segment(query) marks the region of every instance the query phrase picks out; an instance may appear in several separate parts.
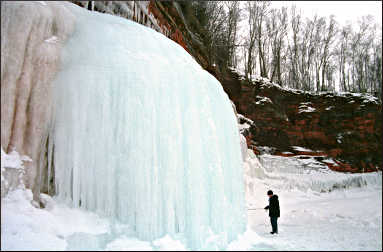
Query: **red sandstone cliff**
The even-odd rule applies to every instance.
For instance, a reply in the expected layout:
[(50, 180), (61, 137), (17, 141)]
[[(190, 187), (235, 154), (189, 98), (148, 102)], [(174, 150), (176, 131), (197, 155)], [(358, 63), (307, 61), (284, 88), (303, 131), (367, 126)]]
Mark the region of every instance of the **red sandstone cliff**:
[[(248, 141), (249, 147), (260, 146), (271, 146), (276, 148), (275, 154), (284, 156), (283, 152), (290, 152), (294, 155), (328, 156), (333, 158), (337, 164), (327, 164), (332, 170), (354, 172), (368, 172), (382, 170), (382, 120), (381, 116), (382, 105), (376, 98), (366, 95), (346, 93), (337, 95), (329, 93), (314, 94), (284, 89), (277, 85), (261, 79), (250, 82), (243, 80), (237, 75), (232, 73), (232, 82), (236, 79), (240, 88), (235, 92), (230, 89), (229, 83), (225, 90), (231, 93), (230, 97), (235, 104), (239, 113), (244, 115), (254, 122), (245, 134)], [(296, 151), (292, 146), (302, 146), (315, 151), (309, 152)]]

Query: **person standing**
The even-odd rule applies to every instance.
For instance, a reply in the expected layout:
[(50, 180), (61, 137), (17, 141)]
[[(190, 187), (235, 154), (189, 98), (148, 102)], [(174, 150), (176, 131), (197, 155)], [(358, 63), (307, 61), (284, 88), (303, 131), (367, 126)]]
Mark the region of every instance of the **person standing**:
[(278, 196), (273, 194), (273, 193), (270, 189), (267, 193), (267, 194), (269, 198), (269, 205), (264, 208), (265, 210), (269, 210), (269, 215), (272, 228), (272, 232), (269, 233), (273, 234), (278, 234), (278, 228), (277, 221), (279, 216), (280, 218), (280, 210)]

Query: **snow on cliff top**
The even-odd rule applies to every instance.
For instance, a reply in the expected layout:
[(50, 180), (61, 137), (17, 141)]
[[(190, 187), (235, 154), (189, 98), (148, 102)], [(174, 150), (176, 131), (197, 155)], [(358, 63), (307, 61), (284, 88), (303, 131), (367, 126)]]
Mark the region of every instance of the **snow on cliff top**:
[(316, 110), (315, 108), (311, 107), (313, 105), (309, 102), (305, 103), (301, 103), (301, 105), (299, 107), (299, 112), (297, 113), (301, 114), (299, 113), (304, 113), (315, 112)]
[[(340, 97), (351, 97), (363, 99), (362, 103), (370, 103), (379, 104), (379, 100), (378, 98), (366, 93), (353, 93), (349, 92), (331, 91), (319, 91), (321, 92), (308, 91), (298, 90), (293, 88), (287, 87), (283, 87), (276, 83), (272, 82), (267, 78), (255, 75), (252, 75), (250, 79), (253, 84), (256, 82), (260, 83), (261, 85), (260, 84), (261, 89), (266, 88), (274, 87), (280, 90), (291, 92), (295, 94), (307, 94), (315, 96), (324, 95), (328, 98), (337, 96)], [(239, 70), (232, 67), (228, 68), (233, 72), (237, 73), (240, 77), (241, 80), (245, 80), (245, 74)]]

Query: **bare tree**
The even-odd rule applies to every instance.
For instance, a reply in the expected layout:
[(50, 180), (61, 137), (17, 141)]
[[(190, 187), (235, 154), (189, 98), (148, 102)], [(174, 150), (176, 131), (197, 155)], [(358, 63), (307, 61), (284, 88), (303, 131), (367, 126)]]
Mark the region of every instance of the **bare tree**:
[(329, 23), (326, 29), (326, 34), (323, 41), (324, 45), (323, 46), (323, 51), (321, 55), (322, 77), (322, 81), (321, 90), (323, 91), (328, 89), (326, 85), (325, 78), (326, 71), (329, 63), (330, 58), (333, 54), (330, 49), (331, 49), (331, 46), (334, 41), (335, 36), (337, 32), (336, 26), (336, 22), (333, 15), (332, 16), (331, 14)]
[(247, 45), (247, 56), (246, 58), (247, 62), (245, 71), (247, 76), (251, 76), (254, 72), (256, 67), (256, 53), (255, 49), (257, 49), (257, 53), (259, 58), (259, 63), (261, 75), (263, 77), (267, 77), (267, 63), (266, 58), (265, 51), (267, 51), (269, 45), (267, 41), (268, 37), (263, 35), (265, 34), (264, 22), (266, 18), (267, 12), (270, 5), (270, 1), (246, 1), (246, 10), (248, 15), (249, 35)]
[(284, 7), (280, 10), (276, 9), (272, 9), (269, 16), (266, 20), (266, 26), (270, 44), (271, 50), (271, 62), (269, 62), (270, 67), (269, 69), (271, 70), (269, 74), (271, 81), (277, 79), (277, 83), (282, 84), (281, 62), (282, 56), (281, 56), (284, 45), (285, 47), (284, 41), (287, 31), (287, 8)]
[[(275, 9), (270, 9), (270, 1), (248, 1), (243, 4), (244, 8), (242, 14), (246, 14), (246, 20), (248, 32), (245, 36), (238, 33), (238, 25), (241, 15), (241, 3), (232, 1), (222, 3), (209, 1), (195, 4), (204, 10), (202, 16), (198, 18), (207, 34), (202, 35), (205, 44), (209, 49), (209, 58), (212, 63), (216, 62), (222, 66), (237, 66), (237, 55), (242, 54), (246, 78), (250, 78), (256, 73), (284, 86), (310, 91), (335, 91), (339, 86), (340, 91), (363, 92), (368, 92), (380, 97), (382, 89), (382, 44), (381, 37), (377, 36), (377, 27), (373, 25), (372, 17), (363, 17), (353, 31), (353, 26), (349, 25), (339, 28), (334, 16), (328, 18), (317, 16), (303, 20), (298, 9), (293, 5), (289, 13), (287, 8)], [(237, 44), (240, 36), (243, 40), (241, 45)]]
[(295, 88), (299, 88), (298, 66), (298, 59), (299, 35), (301, 27), (301, 18), (300, 14), (297, 13), (297, 10), (295, 5), (294, 4), (291, 10), (291, 22), (292, 42), (289, 41), (289, 47), (288, 45), (289, 51), (289, 58), (291, 66), (289, 73), (290, 78), (289, 79), (289, 86)]
[(238, 24), (240, 21), (241, 14), (241, 10), (239, 7), (239, 2), (235, 1), (226, 1), (225, 4), (228, 10), (227, 21), (227, 43), (226, 41), (228, 48), (228, 64), (229, 66), (233, 66), (237, 64), (236, 55), (236, 47)]
[(347, 61), (346, 60), (349, 56), (349, 50), (348, 50), (350, 42), (351, 33), (352, 31), (351, 24), (348, 24), (348, 25), (342, 28), (339, 33), (339, 38), (337, 50), (336, 52), (338, 57), (339, 71), (339, 79), (340, 87), (342, 91), (347, 91), (350, 89), (349, 84), (350, 83), (346, 83), (347, 78), (346, 77), (347, 72), (346, 70), (347, 64), (346, 66)]
[(298, 64), (299, 77), (300, 77), (299, 81), (300, 83), (301, 89), (306, 90), (312, 90), (313, 88), (311, 74), (312, 76), (312, 62), (314, 55), (317, 43), (317, 37), (314, 31), (317, 21), (318, 17), (314, 15), (314, 20), (312, 21), (306, 18), (306, 22), (302, 25), (305, 28), (302, 28), (302, 37), (299, 43), (299, 47)]
[(373, 92), (372, 92), (375, 96), (380, 98), (381, 101), (382, 99), (382, 38), (381, 33), (376, 42), (374, 42), (373, 49), (373, 68), (372, 73), (373, 79), (372, 77), (373, 82), (372, 87), (373, 85)]
[(224, 44), (226, 36), (225, 35), (225, 30), (226, 14), (222, 3), (218, 1), (199, 1), (195, 3), (195, 14), (199, 22), (200, 27), (199, 30), (204, 43), (208, 50), (208, 57), (210, 65), (216, 64), (219, 59), (220, 61), (220, 55), (218, 55), (221, 49), (221, 45)]
[(247, 0), (246, 7), (246, 8), (248, 15), (249, 35), (247, 45), (247, 54), (246, 59), (247, 63), (245, 67), (245, 71), (247, 79), (248, 78), (253, 74), (253, 70), (255, 67), (255, 62), (253, 58), (254, 54), (255, 43), (256, 35), (256, 23), (255, 21), (257, 17), (258, 11), (256, 7), (256, 2), (248, 1)]
[(265, 20), (268, 13), (268, 7), (270, 6), (270, 2), (268, 1), (255, 2), (259, 4), (256, 4), (258, 10), (257, 12), (258, 14), (255, 20), (256, 26), (256, 38), (258, 45), (258, 52), (260, 68), (260, 73), (261, 77), (263, 77), (267, 78), (268, 76), (268, 62), (267, 58), (268, 54), (268, 42), (269, 44), (268, 38), (265, 33), (265, 30), (263, 25)]

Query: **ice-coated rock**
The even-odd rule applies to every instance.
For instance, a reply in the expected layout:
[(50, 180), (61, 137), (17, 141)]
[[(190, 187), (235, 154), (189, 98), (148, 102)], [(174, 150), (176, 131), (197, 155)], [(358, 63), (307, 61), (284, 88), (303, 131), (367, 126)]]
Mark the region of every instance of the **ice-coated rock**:
[(38, 200), (41, 187), (46, 193), (50, 175), (47, 168), (48, 156), (46, 152), (46, 147), (51, 118), (51, 83), (58, 69), (61, 47), (73, 30), (75, 21), (74, 17), (63, 4), (55, 2), (21, 2), (1, 1), (1, 145), (7, 153), (15, 149), (22, 155), (28, 155), (33, 161), (26, 164), (26, 173), (25, 180), (26, 186), (32, 188), (34, 192), (34, 199)]

